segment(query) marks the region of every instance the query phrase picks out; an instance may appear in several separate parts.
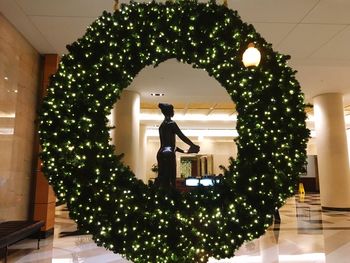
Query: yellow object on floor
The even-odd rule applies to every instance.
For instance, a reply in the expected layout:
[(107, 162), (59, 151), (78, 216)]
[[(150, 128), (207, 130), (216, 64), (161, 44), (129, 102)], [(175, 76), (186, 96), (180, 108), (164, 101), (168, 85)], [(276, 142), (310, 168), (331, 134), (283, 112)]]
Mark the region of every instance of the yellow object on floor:
[(299, 183), (299, 194), (301, 195), (305, 195), (305, 190), (303, 184), (304, 183)]

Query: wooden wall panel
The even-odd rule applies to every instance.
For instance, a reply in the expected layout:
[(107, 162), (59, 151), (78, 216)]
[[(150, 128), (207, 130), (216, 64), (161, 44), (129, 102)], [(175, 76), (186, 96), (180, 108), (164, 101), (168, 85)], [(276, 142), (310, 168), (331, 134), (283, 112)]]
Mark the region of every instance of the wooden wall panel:
[[(34, 220), (43, 220), (45, 223), (41, 230), (45, 236), (49, 235), (53, 233), (55, 218), (55, 210), (56, 198), (53, 190), (41, 170), (41, 162), (39, 158), (37, 160), (36, 179), (35, 190), (34, 213)], [(43, 77), (41, 89), (41, 93), (39, 96), (39, 103), (38, 107), (40, 108), (42, 101), (46, 94), (50, 76), (56, 72), (58, 67), (59, 60), (59, 56), (56, 54), (49, 54), (44, 56), (43, 71)], [(36, 153), (39, 157), (40, 148), (38, 139), (36, 145)]]

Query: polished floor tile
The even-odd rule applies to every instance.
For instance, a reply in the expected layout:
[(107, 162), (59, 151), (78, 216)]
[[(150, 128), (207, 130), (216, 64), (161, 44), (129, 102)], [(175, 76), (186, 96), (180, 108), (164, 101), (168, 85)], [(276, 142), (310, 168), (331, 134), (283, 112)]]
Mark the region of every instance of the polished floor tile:
[[(281, 223), (272, 225), (263, 236), (258, 239), (246, 243), (236, 252), (236, 256), (232, 258), (219, 260), (211, 259), (209, 263), (350, 263), (350, 212), (322, 211), (320, 205), (319, 194), (310, 194), (303, 197), (297, 196), (290, 198), (280, 210)], [(55, 235), (42, 241), (40, 250), (36, 250), (36, 241), (27, 239), (20, 242), (10, 247), (8, 262), (25, 263), (86, 263), (108, 263), (125, 263), (129, 262), (118, 255), (96, 246), (88, 235), (68, 235), (76, 230), (74, 222), (68, 218), (68, 213), (62, 205), (56, 212)]]

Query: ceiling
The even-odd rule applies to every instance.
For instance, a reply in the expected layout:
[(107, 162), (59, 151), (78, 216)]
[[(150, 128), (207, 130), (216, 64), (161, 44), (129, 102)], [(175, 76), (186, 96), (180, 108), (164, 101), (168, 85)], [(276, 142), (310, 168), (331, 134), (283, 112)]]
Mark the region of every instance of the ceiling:
[[(307, 102), (312, 102), (312, 98), (319, 94), (330, 92), (340, 92), (344, 94), (345, 106), (350, 105), (350, 52), (348, 48), (350, 41), (350, 0), (228, 0), (228, 7), (238, 11), (243, 21), (252, 23), (256, 29), (267, 41), (272, 43), (275, 50), (293, 56), (289, 64), (298, 71), (297, 77), (306, 96)], [(23, 35), (40, 53), (66, 53), (65, 45), (73, 42), (84, 34), (87, 26), (91, 24), (105, 10), (113, 12), (114, 0), (0, 0), (0, 11)], [(144, 108), (152, 108), (159, 101), (174, 103), (180, 110), (203, 109), (210, 114), (211, 110), (224, 109), (233, 109), (233, 105), (227, 93), (214, 79), (209, 77), (205, 71), (192, 69), (190, 65), (184, 65), (172, 59), (155, 68), (147, 67), (135, 78), (129, 89), (137, 91), (141, 94), (141, 100)], [(162, 98), (149, 96), (151, 92), (164, 93)], [(123, 0), (121, 4), (129, 1)]]

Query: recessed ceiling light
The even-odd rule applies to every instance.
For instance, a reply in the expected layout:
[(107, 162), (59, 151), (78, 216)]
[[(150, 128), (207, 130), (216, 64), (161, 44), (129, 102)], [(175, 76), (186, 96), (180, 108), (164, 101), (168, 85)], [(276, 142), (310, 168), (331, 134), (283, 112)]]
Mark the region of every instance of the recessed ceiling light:
[(159, 97), (164, 96), (164, 93), (151, 93), (151, 96), (154, 96)]
[(4, 77), (4, 80), (8, 80), (8, 77)]

